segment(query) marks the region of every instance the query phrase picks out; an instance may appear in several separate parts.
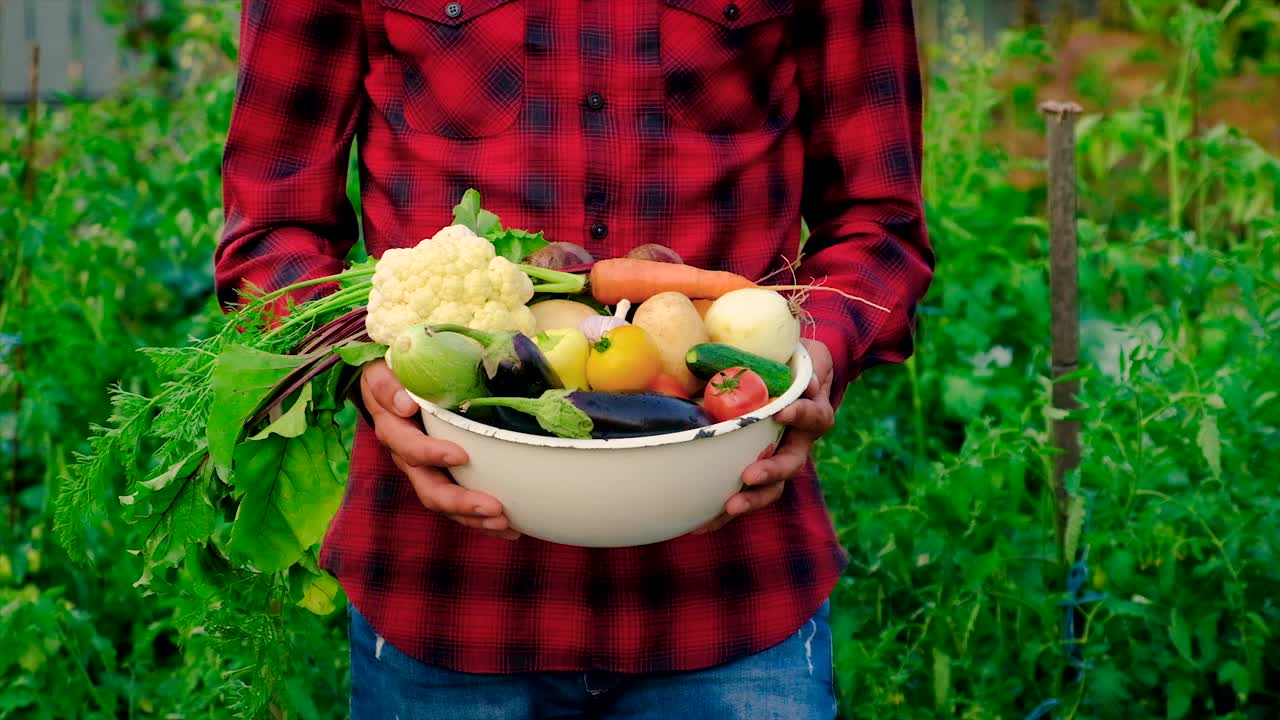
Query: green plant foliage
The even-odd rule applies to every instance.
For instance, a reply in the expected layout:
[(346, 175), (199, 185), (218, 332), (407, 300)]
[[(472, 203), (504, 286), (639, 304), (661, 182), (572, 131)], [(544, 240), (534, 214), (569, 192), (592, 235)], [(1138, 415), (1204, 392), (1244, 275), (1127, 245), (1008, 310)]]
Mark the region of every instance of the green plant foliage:
[[(1222, 18), (1189, 6), (1176, 13), (1181, 61), (1166, 84), (1134, 107), (1081, 118), (1079, 126), (1082, 364), (1082, 464), (1068, 479), (1073, 498), (1066, 534), (1076, 579), (1056, 544), (1051, 487), (1050, 401), (1048, 248), (1042, 189), (1015, 189), (1011, 171), (1043, 168), (1038, 158), (1013, 158), (987, 139), (999, 118), (1012, 114), (1019, 125), (1041, 122), (1032, 106), (993, 89), (994, 70), (1047, 59), (1036, 32), (1006, 34), (996, 48), (984, 49), (961, 37), (944, 51), (949, 73), (933, 81), (926, 123), (926, 193), (940, 273), (921, 313), (918, 353), (902, 367), (874, 369), (852, 389), (821, 455), (830, 504), (854, 563), (834, 601), (838, 683), (843, 717), (1030, 717), (1037, 708), (1060, 718), (1270, 717), (1280, 706), (1274, 689), (1280, 669), (1277, 611), (1280, 477), (1268, 470), (1280, 460), (1280, 406), (1274, 389), (1280, 316), (1280, 266), (1276, 261), (1280, 161), (1231, 128), (1213, 127), (1192, 135), (1190, 83), (1212, 81), (1209, 62)], [(1072, 609), (1076, 634), (1064, 636), (1065, 609)]]
[[(108, 100), (41, 109), (36, 128), (34, 176), (28, 175), (28, 118), (20, 112), (0, 118), (0, 262), (5, 271), (0, 299), (0, 470), (7, 496), (10, 468), (18, 469), (17, 523), (0, 525), (0, 718), (107, 718), (153, 716), (258, 717), (288, 707), (290, 717), (322, 717), (345, 705), (345, 635), (335, 591), (313, 566), (281, 581), (239, 575), (236, 597), (215, 601), (208, 588), (225, 584), (232, 570), (223, 559), (206, 552), (184, 560), (182, 573), (145, 573), (143, 556), (169, 558), (187, 552), (181, 540), (215, 524), (218, 512), (185, 482), (193, 467), (158, 468), (141, 497), (125, 486), (126, 467), (150, 467), (156, 454), (191, 452), (189, 426), (176, 404), (155, 422), (171, 431), (171, 448), (140, 447), (135, 427), (94, 439), (97, 477), (116, 478), (115, 486), (83, 486), (72, 469), (89, 451), (90, 428), (137, 414), (158, 391), (156, 369), (192, 363), (194, 351), (141, 354), (140, 347), (183, 347), (187, 338), (211, 336), (222, 319), (212, 293), (211, 254), (222, 227), (220, 164), (233, 91), (234, 17), (220, 3), (185, 7), (172, 33), (173, 67), (144, 68), (143, 78)], [(55, 508), (65, 528), (55, 531)]]

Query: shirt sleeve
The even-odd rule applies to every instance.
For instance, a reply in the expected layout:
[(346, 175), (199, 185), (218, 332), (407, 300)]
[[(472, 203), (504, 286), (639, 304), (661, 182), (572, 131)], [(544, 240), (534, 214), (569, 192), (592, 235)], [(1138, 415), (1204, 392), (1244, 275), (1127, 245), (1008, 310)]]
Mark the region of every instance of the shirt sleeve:
[[(342, 272), (346, 255), (359, 238), (358, 224), (346, 191), (351, 144), (365, 102), (362, 88), (365, 60), (359, 0), (245, 0), (241, 17), (239, 62), (236, 92), (222, 164), (225, 228), (214, 254), (215, 287), (223, 307), (238, 302), (240, 292), (272, 291), (297, 282)], [(298, 303), (333, 290), (330, 283), (291, 295)]]
[(922, 136), (922, 95), (912, 8), (909, 0), (816, 0), (796, 23), (800, 38), (799, 80), (803, 98), (799, 119), (806, 141), (802, 212), (811, 230), (797, 277), (800, 283), (825, 285), (872, 302), (888, 311), (823, 290), (810, 291), (804, 307), (814, 320), (804, 335), (820, 340), (831, 350), (835, 371), (831, 400), (838, 406), (849, 382), (873, 364), (904, 361), (914, 350), (915, 309), (931, 283), (935, 261), (925, 226), (921, 182)]

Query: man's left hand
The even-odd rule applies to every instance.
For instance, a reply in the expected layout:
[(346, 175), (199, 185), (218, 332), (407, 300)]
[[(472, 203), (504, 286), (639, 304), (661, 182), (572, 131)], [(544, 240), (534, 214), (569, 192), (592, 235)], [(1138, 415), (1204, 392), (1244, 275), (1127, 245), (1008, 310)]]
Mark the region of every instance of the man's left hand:
[(776, 414), (774, 419), (786, 426), (780, 445), (772, 455), (761, 459), (747, 467), (742, 474), (742, 480), (747, 487), (727, 500), (721, 515), (693, 533), (698, 534), (719, 529), (735, 517), (765, 507), (781, 497), (785, 482), (792, 478), (804, 468), (816, 441), (833, 427), (835, 414), (830, 402), (833, 368), (830, 352), (823, 343), (815, 340), (802, 340), (812, 359), (813, 375), (808, 387), (802, 397)]

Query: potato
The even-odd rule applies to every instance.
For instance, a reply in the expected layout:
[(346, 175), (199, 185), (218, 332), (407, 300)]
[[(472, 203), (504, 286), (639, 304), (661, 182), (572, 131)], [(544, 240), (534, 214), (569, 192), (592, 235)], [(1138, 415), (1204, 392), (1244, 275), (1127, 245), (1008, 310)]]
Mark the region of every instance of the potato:
[(529, 306), (535, 318), (537, 331), (542, 332), (546, 330), (560, 328), (578, 328), (584, 318), (599, 314), (595, 309), (582, 303), (563, 299), (552, 299), (536, 303)]
[(685, 354), (693, 346), (710, 340), (699, 312), (689, 298), (678, 292), (663, 292), (649, 298), (636, 309), (632, 323), (644, 329), (659, 347), (664, 372), (677, 379), (692, 396), (704, 383), (686, 367)]

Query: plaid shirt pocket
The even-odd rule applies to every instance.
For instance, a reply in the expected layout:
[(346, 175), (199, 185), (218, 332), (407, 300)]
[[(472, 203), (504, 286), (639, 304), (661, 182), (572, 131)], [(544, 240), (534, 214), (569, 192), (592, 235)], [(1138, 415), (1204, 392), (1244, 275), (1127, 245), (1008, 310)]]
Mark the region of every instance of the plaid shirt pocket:
[(732, 133), (784, 129), (795, 115), (799, 94), (795, 81), (796, 61), (790, 29), (795, 12), (793, 0), (663, 0), (660, 23), (661, 61), (667, 111), (675, 122), (703, 132)]
[(476, 138), (498, 135), (512, 126), (523, 107), (525, 79), (525, 3), (519, 0), (378, 0), (386, 10), (383, 20), (388, 44), (399, 60), (406, 120), (413, 130), (451, 138)]

